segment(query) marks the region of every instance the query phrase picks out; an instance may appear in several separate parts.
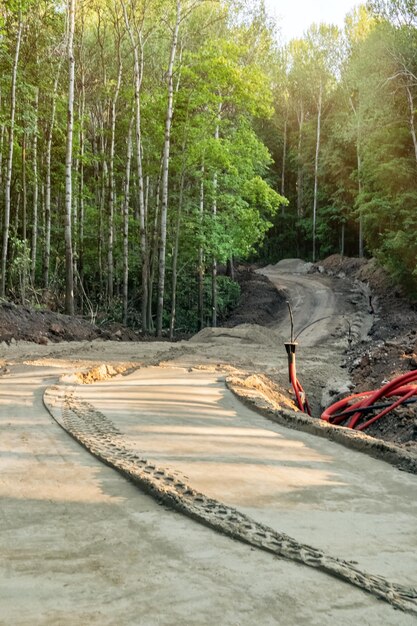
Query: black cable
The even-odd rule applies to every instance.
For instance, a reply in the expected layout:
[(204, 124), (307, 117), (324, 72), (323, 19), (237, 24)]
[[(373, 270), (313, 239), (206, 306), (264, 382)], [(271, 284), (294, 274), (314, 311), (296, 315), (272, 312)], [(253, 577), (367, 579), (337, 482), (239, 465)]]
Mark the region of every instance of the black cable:
[[(354, 409), (349, 409), (338, 414), (332, 415), (332, 419), (345, 416), (347, 417), (356, 413), (362, 413), (364, 414), (372, 412), (375, 409), (382, 409), (391, 406), (392, 402), (387, 402), (385, 403), (376, 404), (368, 407), (361, 407)], [(417, 402), (417, 398), (411, 398), (402, 402), (402, 406), (412, 404)]]

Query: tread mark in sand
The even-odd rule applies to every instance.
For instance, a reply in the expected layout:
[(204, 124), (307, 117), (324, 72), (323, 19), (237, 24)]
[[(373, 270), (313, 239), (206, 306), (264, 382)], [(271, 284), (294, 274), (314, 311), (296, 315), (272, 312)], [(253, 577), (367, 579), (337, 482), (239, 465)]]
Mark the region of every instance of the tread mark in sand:
[(159, 501), (219, 532), (257, 548), (287, 559), (315, 568), (360, 588), (406, 612), (417, 615), (417, 589), (392, 583), (382, 577), (369, 574), (360, 570), (351, 562), (336, 558), (310, 546), (301, 544), (286, 534), (281, 533), (253, 520), (248, 516), (214, 499), (209, 498), (183, 483), (167, 470), (149, 463), (127, 447), (123, 435), (107, 417), (97, 411), (88, 403), (77, 399), (73, 391), (61, 396), (56, 388), (50, 388), (45, 393), (44, 399), (45, 405), (57, 423), (97, 458), (117, 470)]

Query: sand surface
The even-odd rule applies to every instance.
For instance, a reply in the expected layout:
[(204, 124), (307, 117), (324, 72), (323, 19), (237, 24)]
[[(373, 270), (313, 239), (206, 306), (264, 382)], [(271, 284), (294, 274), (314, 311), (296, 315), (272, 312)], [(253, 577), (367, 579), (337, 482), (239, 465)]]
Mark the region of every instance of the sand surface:
[[(2, 349), (3, 370), (0, 379), (0, 522), (0, 624), (5, 625), (199, 625), (247, 626), (332, 624), (411, 625), (416, 620), (354, 587), (308, 567), (279, 559), (234, 541), (156, 503), (112, 469), (99, 462), (57, 425), (42, 403), (44, 389), (58, 383), (60, 377), (101, 363), (140, 367), (127, 376), (77, 387), (77, 394), (116, 423), (130, 445), (161, 466), (176, 470), (198, 490), (246, 512), (257, 520), (341, 558), (357, 561), (361, 568), (399, 583), (417, 586), (416, 558), (416, 479), (385, 464), (332, 443), (276, 426), (243, 406), (225, 388), (221, 368), (228, 365), (266, 373), (286, 383), (286, 357), (281, 343), (288, 338), (288, 322), (274, 328), (242, 327), (204, 331), (190, 342), (126, 344), (100, 341), (42, 346), (20, 343)], [(292, 271), (286, 268), (267, 268), (268, 276), (291, 294), (298, 329), (311, 320), (331, 316), (300, 336), (300, 367), (304, 386), (321, 392), (330, 378), (343, 379), (340, 350), (347, 341), (346, 319), (359, 337), (367, 334), (366, 306), (353, 308), (323, 279)], [(195, 371), (202, 365), (212, 371)]]

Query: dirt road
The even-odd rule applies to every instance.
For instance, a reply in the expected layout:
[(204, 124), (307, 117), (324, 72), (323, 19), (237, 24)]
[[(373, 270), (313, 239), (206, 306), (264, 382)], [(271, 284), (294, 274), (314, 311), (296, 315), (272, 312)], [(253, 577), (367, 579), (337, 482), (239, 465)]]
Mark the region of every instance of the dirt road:
[[(59, 428), (42, 404), (44, 388), (56, 383), (60, 374), (102, 363), (148, 365), (163, 361), (171, 367), (139, 370), (123, 378), (77, 388), (76, 394), (118, 425), (128, 445), (161, 465), (185, 475), (187, 483), (262, 522), (341, 558), (358, 561), (358, 567), (405, 585), (417, 585), (415, 574), (415, 478), (328, 442), (277, 427), (245, 408), (225, 390), (220, 373), (190, 372), (189, 367), (230, 363), (249, 370), (261, 370), (285, 381), (284, 326), (274, 328), (246, 327), (204, 331), (192, 341), (175, 344), (123, 344), (100, 342), (46, 346), (16, 345), (4, 350), (5, 370), (0, 380), (1, 471), (0, 596), (0, 625), (55, 625), (102, 624), (154, 626), (187, 624), (200, 625), (351, 624), (360, 619), (364, 624), (412, 624), (416, 620), (352, 586), (310, 568), (286, 561), (236, 542), (155, 503), (109, 467), (104, 466)], [(331, 376), (344, 376), (337, 360), (337, 345), (347, 340), (342, 321), (301, 336), (302, 372), (316, 391)], [(364, 315), (350, 303), (340, 310), (342, 295), (328, 295), (326, 280), (316, 279), (327, 295), (318, 298), (318, 305), (349, 316), (352, 324)], [(317, 341), (330, 331), (335, 335), (317, 352)], [(311, 278), (292, 274), (293, 281), (299, 284)], [(311, 322), (322, 314), (312, 308)]]
[(417, 548), (417, 534), (415, 530), (417, 483), (415, 476), (402, 473), (385, 463), (308, 434), (290, 430), (268, 421), (239, 403), (227, 390), (219, 374), (175, 368), (143, 368), (123, 378), (81, 387), (75, 391), (77, 399), (90, 404), (110, 419), (122, 433), (128, 446), (156, 465), (178, 471), (187, 483), (206, 495), (246, 512), (258, 521), (345, 559), (357, 561), (363, 569), (406, 583), (413, 578), (417, 586), (415, 559)]
[[(347, 297), (346, 290), (335, 291), (335, 282), (329, 280), (322, 276), (307, 274), (310, 265), (301, 261), (288, 259), (274, 266), (269, 266), (260, 270), (281, 292), (285, 293), (293, 311), (295, 324), (295, 336), (300, 335), (300, 342), (306, 347), (319, 346), (323, 348), (338, 346), (346, 344), (349, 337), (349, 327), (353, 335), (352, 340), (365, 337), (372, 324), (372, 318), (368, 313), (366, 307), (366, 300), (358, 288), (351, 290), (351, 295)], [(289, 341), (289, 320), (285, 318), (276, 328)], [(356, 311), (352, 310), (352, 303), (356, 305)]]

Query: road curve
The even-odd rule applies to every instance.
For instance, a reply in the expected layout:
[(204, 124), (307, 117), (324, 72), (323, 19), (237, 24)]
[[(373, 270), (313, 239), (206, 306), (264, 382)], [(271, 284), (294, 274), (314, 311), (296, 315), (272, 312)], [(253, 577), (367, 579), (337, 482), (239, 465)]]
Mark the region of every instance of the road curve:
[[(359, 619), (368, 625), (411, 626), (415, 619), (353, 587), (317, 571), (251, 549), (160, 506), (110, 468), (95, 459), (54, 422), (42, 403), (44, 389), (57, 381), (60, 369), (30, 365), (13, 365), (0, 379), (0, 424), (1, 438), (0, 471), (1, 522), (0, 545), (0, 625), (5, 626), (72, 626), (76, 624), (140, 626), (170, 626), (184, 623), (192, 625), (252, 626), (256, 622), (264, 626), (353, 624)], [(275, 528), (293, 526), (285, 511), (297, 503), (307, 538), (316, 523), (303, 508), (303, 483), (314, 482), (321, 490), (344, 488), (327, 473), (327, 453), (309, 448), (300, 440), (286, 441), (268, 423), (238, 424), (233, 402), (219, 380), (207, 380), (205, 373), (175, 402), (182, 415), (188, 414), (187, 435), (181, 436), (180, 424), (155, 440), (159, 463), (166, 465), (164, 457), (181, 441), (182, 448), (188, 440), (187, 468), (206, 466), (200, 477), (190, 473), (189, 480), (209, 482), (214, 490), (227, 484), (222, 474), (227, 467), (236, 467), (228, 499), (248, 513), (268, 511), (264, 499), (267, 491), (282, 502), (281, 510), (272, 506)], [(124, 431), (130, 443), (151, 444), (152, 423), (143, 437), (144, 422), (137, 418), (138, 386), (151, 395), (139, 402), (155, 402), (155, 385), (126, 378), (127, 403), (119, 404), (118, 380), (81, 388), (105, 401), (107, 412)], [(414, 581), (400, 566), (408, 539), (406, 514), (399, 506), (397, 522), (401, 527), (397, 542), (378, 557), (380, 546), (363, 556), (380, 561), (380, 573), (392, 573), (397, 582)], [(298, 484), (266, 481), (255, 503), (247, 500), (247, 488), (237, 488), (237, 477), (248, 475), (250, 467), (264, 468), (263, 478), (281, 473), (299, 468)], [(154, 406), (156, 420), (163, 406), (166, 420), (174, 407), (158, 401)], [(243, 463), (240, 468), (230, 455), (234, 443)], [(168, 380), (160, 387), (166, 394), (174, 381), (168, 370)], [(361, 489), (359, 484), (351, 505), (355, 512)], [(260, 450), (266, 447), (275, 452), (269, 461)], [(205, 387), (200, 402), (196, 402), (196, 393), (203, 382)], [(289, 529), (291, 535), (302, 532), (301, 526)], [(334, 547), (331, 533), (327, 533), (328, 548)], [(201, 459), (203, 441), (210, 447)], [(310, 480), (307, 464), (315, 464)], [(209, 435), (212, 428), (217, 425), (217, 437)], [(281, 459), (275, 442), (281, 442)], [(169, 465), (177, 467), (177, 460), (171, 459)], [(190, 371), (181, 375), (190, 381)], [(304, 460), (293, 460), (298, 452)], [(215, 467), (222, 471), (216, 478)]]
[[(88, 411), (102, 436), (107, 423), (114, 424), (121, 442), (135, 457), (142, 457), (208, 497), (222, 502), (282, 536), (282, 532), (323, 552), (353, 562), (351, 568), (379, 575), (403, 586), (417, 586), (415, 567), (416, 541), (416, 478), (329, 442), (278, 427), (246, 409), (226, 390), (221, 375), (189, 369), (190, 363), (227, 361), (236, 363), (238, 349), (242, 365), (285, 369), (284, 357), (276, 356), (275, 339), (259, 345), (244, 338), (222, 340), (208, 344), (182, 342), (167, 350), (166, 344), (90, 344), (24, 347), (25, 358), (37, 357), (26, 365), (9, 363), (0, 376), (0, 626), (73, 626), (77, 624), (143, 626), (196, 626), (309, 625), (349, 625), (360, 620), (366, 625), (411, 626), (416, 619), (345, 583), (312, 569), (242, 545), (160, 505), (94, 457), (58, 427), (41, 401), (46, 388), (54, 387), (65, 395), (65, 385), (56, 384), (62, 371), (91, 366), (92, 362), (175, 360), (177, 368), (145, 368), (125, 377), (76, 388), (74, 396)], [(324, 279), (283, 273), (276, 279), (281, 286), (290, 282), (297, 329), (334, 309), (337, 317), (345, 312), (336, 295), (317, 291), (327, 287)], [(317, 325), (313, 333), (302, 333), (300, 340), (309, 347), (303, 355), (306, 370), (320, 365), (322, 378), (332, 369), (336, 352), (327, 336), (334, 333), (336, 325)], [(299, 290), (318, 281), (307, 299)], [(284, 339), (288, 339), (288, 322), (277, 328)], [(317, 358), (317, 340), (329, 347)]]
[[(352, 295), (347, 293), (342, 294), (335, 291), (336, 284), (324, 276), (306, 273), (310, 265), (297, 259), (288, 259), (273, 266), (268, 266), (258, 271), (269, 279), (280, 292), (285, 294), (292, 308), (294, 317), (295, 335), (300, 335), (300, 341), (304, 347), (311, 347), (319, 345), (323, 347), (331, 347), (335, 342), (335, 337), (348, 337), (350, 331), (352, 340), (365, 337), (372, 325), (373, 320), (367, 311), (366, 299), (358, 288), (351, 290), (355, 292), (355, 307), (352, 307)], [(275, 328), (284, 337), (290, 338), (290, 325), (289, 318), (287, 315)]]
[(82, 624), (97, 626), (171, 626), (179, 624), (194, 626), (276, 625), (284, 623), (289, 626), (351, 624), (360, 616), (364, 623), (412, 626), (414, 619), (354, 588), (317, 571), (286, 561), (277, 561), (269, 555), (249, 548), (162, 507), (85, 450), (56, 424), (44, 407), (42, 399), (45, 388), (56, 382), (64, 366), (11, 365), (0, 378), (0, 524), (0, 626), (71, 626)]
[[(306, 544), (347, 561), (355, 561), (360, 569), (408, 585), (417, 585), (414, 566), (417, 543), (415, 528), (417, 485), (414, 477), (402, 474), (384, 463), (307, 434), (291, 431), (271, 423), (244, 407), (228, 392), (219, 376), (205, 372), (173, 368), (145, 368), (123, 378), (75, 389), (75, 402), (80, 408), (74, 412), (87, 421), (87, 442), (91, 416), (96, 411), (95, 423), (109, 419), (118, 431), (112, 443), (112, 431), (106, 431), (106, 445), (118, 447), (122, 436), (124, 455), (130, 451), (149, 462), (148, 473), (154, 473), (159, 481), (167, 470), (181, 482), (214, 500), (233, 507), (259, 524), (296, 538), (301, 545)], [(127, 467), (123, 458), (121, 467)]]

